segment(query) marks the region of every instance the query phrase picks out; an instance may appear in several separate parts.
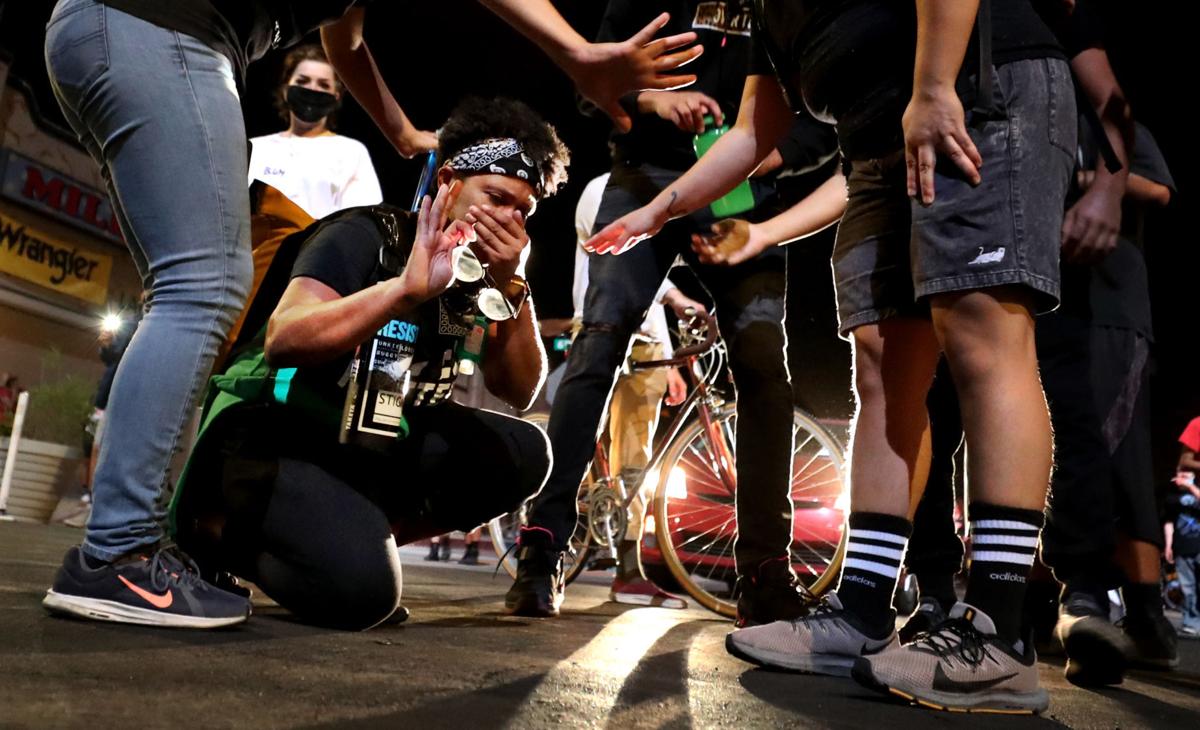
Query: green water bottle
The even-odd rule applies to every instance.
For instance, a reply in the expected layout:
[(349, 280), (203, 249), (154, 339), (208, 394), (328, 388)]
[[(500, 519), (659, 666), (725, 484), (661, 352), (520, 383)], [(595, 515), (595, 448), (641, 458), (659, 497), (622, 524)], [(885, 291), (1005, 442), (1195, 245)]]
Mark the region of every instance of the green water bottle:
[[(755, 204), (752, 191), (748, 180), (743, 180), (726, 195), (716, 200), (710, 205), (713, 215), (718, 218), (725, 218), (742, 213), (753, 208)], [(730, 129), (726, 124), (716, 128), (714, 117), (704, 116), (704, 122), (706, 131), (694, 137), (693, 147), (698, 159), (702, 157), (722, 135)]]

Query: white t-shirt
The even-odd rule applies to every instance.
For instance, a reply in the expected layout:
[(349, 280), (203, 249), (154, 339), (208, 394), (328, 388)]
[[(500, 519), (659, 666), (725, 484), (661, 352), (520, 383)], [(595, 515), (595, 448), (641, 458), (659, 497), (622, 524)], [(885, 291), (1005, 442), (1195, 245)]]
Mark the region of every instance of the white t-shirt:
[[(592, 234), (602, 197), (610, 174), (606, 173), (589, 182), (581, 194), (577, 205), (575, 221), (577, 238), (572, 296), (575, 318), (581, 321), (589, 281), (588, 272), (589, 255), (582, 246)], [(665, 278), (654, 298), (640, 329), (641, 333), (663, 344), (665, 351), (664, 357), (671, 357), (672, 347), (665, 310), (661, 302), (666, 293), (675, 287), (669, 278)]]
[(341, 135), (327, 134), (315, 137), (297, 137), (279, 133), (251, 139), (252, 151), (249, 169), (249, 182), (260, 180), (278, 190), (315, 219), (349, 207), (382, 203), (381, 189), (367, 149), (361, 142)]

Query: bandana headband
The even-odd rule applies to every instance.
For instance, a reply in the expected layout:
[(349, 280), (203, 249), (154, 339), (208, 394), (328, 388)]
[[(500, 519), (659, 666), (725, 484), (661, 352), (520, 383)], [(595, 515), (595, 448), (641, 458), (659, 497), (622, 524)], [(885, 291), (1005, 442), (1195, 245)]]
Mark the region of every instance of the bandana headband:
[(532, 185), (538, 198), (542, 197), (544, 190), (540, 174), (533, 160), (527, 155), (519, 142), (511, 138), (496, 138), (483, 141), (465, 148), (450, 158), (446, 164), (458, 172), (491, 173), (520, 179)]

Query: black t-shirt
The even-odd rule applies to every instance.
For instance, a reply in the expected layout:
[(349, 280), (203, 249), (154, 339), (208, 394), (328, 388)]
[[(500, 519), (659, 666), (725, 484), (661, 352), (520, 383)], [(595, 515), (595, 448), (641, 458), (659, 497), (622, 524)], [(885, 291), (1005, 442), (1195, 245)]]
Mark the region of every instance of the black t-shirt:
[[(843, 154), (850, 160), (881, 157), (902, 146), (901, 118), (911, 96), (916, 30), (915, 8), (911, 0), (754, 0), (756, 47), (751, 62), (751, 74), (776, 74), (794, 110), (805, 107), (818, 119), (836, 125)], [(1019, 60), (1048, 57), (1063, 58), (1062, 51), (1049, 29), (1027, 0), (991, 0), (992, 61), (997, 66)], [(963, 73), (974, 73), (978, 67), (977, 41), (973, 37), (963, 65)]]
[[(400, 222), (399, 235), (411, 237), (415, 224), (415, 214), (385, 204), (349, 209), (315, 224), (309, 230), (292, 269), (291, 278), (306, 277), (319, 281), (343, 296), (348, 296), (393, 276), (380, 262), (380, 250), (385, 242), (385, 233), (375, 218), (378, 213), (393, 215)], [(446, 312), (439, 298), (424, 303), (406, 322), (418, 325), (413, 362), (410, 404), (418, 406), (435, 405), (449, 398), (458, 374), (458, 363), (454, 352), (460, 339), (468, 332), (467, 328)], [(295, 377), (316, 391), (335, 399), (343, 397), (346, 374), (353, 355), (352, 351), (321, 366), (300, 369)]]
[(238, 79), (244, 81), (246, 67), (274, 48), (285, 48), (299, 42), (304, 36), (322, 26), (340, 18), (352, 7), (366, 4), (369, 0), (98, 0), (104, 4), (160, 26), (192, 36), (227, 56), (235, 68)]
[(1077, 0), (1073, 10), (1066, 7), (1061, 0), (1033, 0), (1034, 7), (1060, 42), (1068, 59), (1072, 59), (1084, 51), (1093, 48), (1104, 48), (1104, 26), (1101, 18), (1090, 0)]
[[(752, 0), (610, 0), (597, 35), (598, 42), (625, 40), (663, 12), (670, 12), (671, 20), (658, 36), (694, 31), (705, 52), (683, 70), (697, 76), (697, 82), (685, 90), (703, 93), (717, 101), (728, 125), (732, 125), (739, 109), (752, 46), (751, 34)], [(696, 162), (693, 144), (694, 135), (653, 114), (639, 114), (635, 107), (635, 95), (629, 95), (622, 101), (635, 120), (631, 132), (614, 136), (615, 153), (619, 161), (637, 163), (643, 162), (670, 169), (685, 171)], [(788, 136), (778, 147), (784, 162), (780, 170), (759, 180), (764, 183), (785, 172), (800, 173), (816, 169), (836, 153), (836, 135), (829, 125), (818, 122), (805, 113), (798, 116)]]
[[(1153, 337), (1147, 268), (1143, 256), (1142, 224), (1145, 213), (1144, 206), (1127, 201), (1122, 213), (1122, 228), (1116, 249), (1097, 264), (1084, 266), (1063, 263), (1061, 307), (1064, 313), (1083, 318), (1094, 324), (1135, 330), (1149, 339)], [(1175, 191), (1175, 184), (1162, 154), (1154, 138), (1146, 128), (1137, 123), (1133, 158), (1130, 164), (1130, 172)], [(1099, 153), (1092, 127), (1081, 119), (1079, 130), (1079, 156), (1083, 169), (1093, 170), (1097, 168)], [(1080, 198), (1084, 191), (1073, 185), (1066, 200), (1068, 208)]]

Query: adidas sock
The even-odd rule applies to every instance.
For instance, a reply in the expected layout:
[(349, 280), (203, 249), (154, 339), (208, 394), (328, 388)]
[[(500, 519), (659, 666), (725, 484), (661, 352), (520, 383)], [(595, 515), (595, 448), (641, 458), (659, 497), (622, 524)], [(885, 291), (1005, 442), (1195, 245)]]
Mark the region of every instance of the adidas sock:
[(913, 524), (903, 517), (877, 513), (853, 512), (849, 517), (849, 533), (845, 557), (837, 593), (846, 609), (865, 621), (868, 627), (883, 635), (890, 634), (895, 617), (892, 604), (905, 549)]
[(1121, 589), (1127, 615), (1131, 621), (1150, 622), (1163, 615), (1163, 609), (1161, 588), (1158, 583), (1126, 583)]
[(921, 599), (932, 598), (938, 601), (944, 611), (948, 612), (958, 600), (954, 580), (954, 575), (946, 573), (917, 574), (918, 587)]
[(991, 617), (1001, 638), (1013, 644), (1019, 641), (1027, 580), (1036, 555), (1040, 530), (1044, 520), (1043, 512), (988, 504), (972, 504), (969, 509), (972, 558), (965, 601)]

